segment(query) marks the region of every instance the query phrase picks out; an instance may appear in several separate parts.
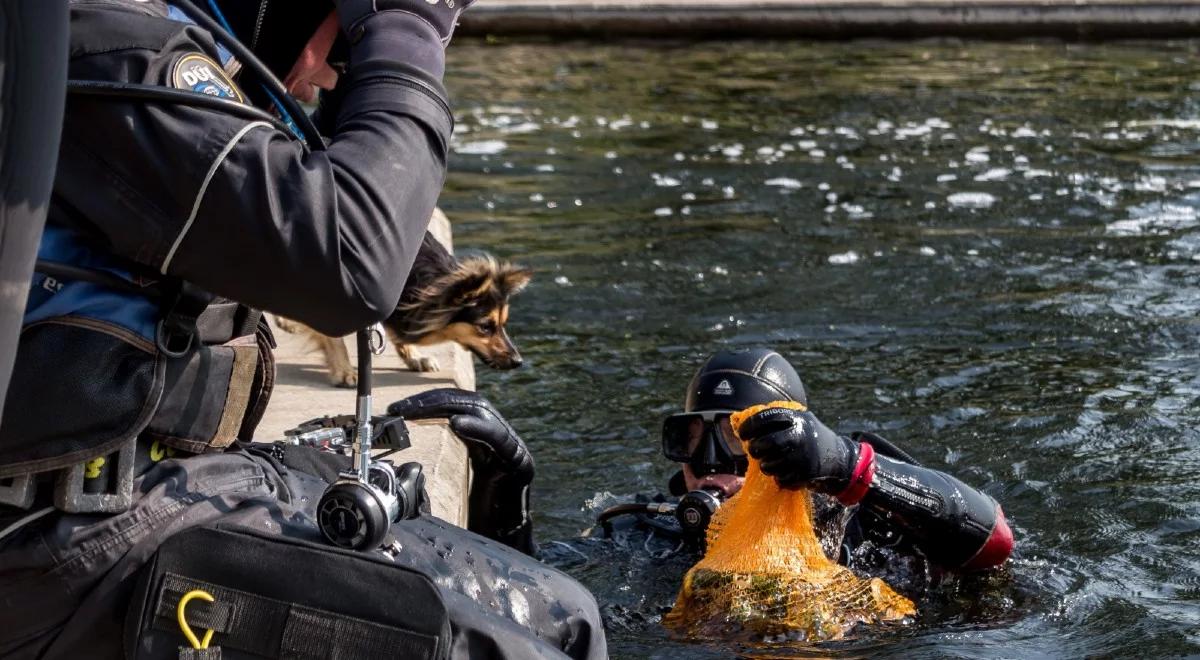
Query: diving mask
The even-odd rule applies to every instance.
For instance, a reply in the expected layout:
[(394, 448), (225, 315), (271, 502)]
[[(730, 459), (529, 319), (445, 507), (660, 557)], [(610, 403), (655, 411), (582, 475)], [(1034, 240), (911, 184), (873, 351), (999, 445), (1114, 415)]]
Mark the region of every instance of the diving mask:
[(666, 458), (675, 462), (686, 463), (690, 466), (693, 474), (698, 477), (713, 474), (725, 474), (744, 475), (747, 467), (747, 460), (743, 446), (734, 434), (730, 421), (731, 410), (712, 410), (674, 414), (664, 420), (662, 433), (663, 451)]

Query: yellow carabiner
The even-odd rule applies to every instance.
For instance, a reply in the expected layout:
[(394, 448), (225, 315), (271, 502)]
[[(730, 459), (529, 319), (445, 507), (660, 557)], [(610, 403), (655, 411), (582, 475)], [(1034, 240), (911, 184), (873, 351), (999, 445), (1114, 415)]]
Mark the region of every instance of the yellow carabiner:
[(186, 620), (185, 615), (186, 606), (193, 598), (199, 598), (208, 602), (214, 602), (214, 597), (206, 591), (197, 589), (189, 592), (182, 597), (177, 606), (177, 620), (181, 630), (194, 649), (207, 649), (214, 633), (213, 629), (208, 629), (204, 636), (203, 640), (198, 640)]

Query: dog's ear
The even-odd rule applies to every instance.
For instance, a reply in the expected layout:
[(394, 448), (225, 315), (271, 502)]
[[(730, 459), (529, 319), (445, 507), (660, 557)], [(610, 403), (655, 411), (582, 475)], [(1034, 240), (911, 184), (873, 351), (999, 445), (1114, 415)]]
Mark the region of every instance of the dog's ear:
[(495, 285), (494, 274), (488, 270), (461, 267), (452, 274), (452, 280), (446, 288), (445, 298), (449, 300), (453, 306), (460, 307), (477, 301), (485, 296)]
[(533, 270), (529, 268), (509, 265), (505, 265), (499, 277), (501, 293), (506, 297), (515, 295), (519, 293), (526, 287), (533, 277)]

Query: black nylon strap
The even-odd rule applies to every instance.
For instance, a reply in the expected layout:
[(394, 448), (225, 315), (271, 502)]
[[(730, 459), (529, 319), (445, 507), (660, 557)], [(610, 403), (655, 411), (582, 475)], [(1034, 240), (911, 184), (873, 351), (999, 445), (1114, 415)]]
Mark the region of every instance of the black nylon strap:
[(285, 630), (281, 648), (283, 658), (339, 658), (352, 659), (433, 658), (436, 652), (437, 638), (430, 636), (309, 608), (293, 607)]
[(221, 648), (218, 646), (210, 646), (209, 648), (201, 649), (196, 649), (189, 647), (180, 647), (178, 660), (222, 660)]
[(163, 310), (164, 314), (163, 323), (165, 329), (173, 334), (195, 334), (197, 330), (197, 321), (213, 299), (212, 295), (183, 280), (175, 280), (176, 288), (164, 301)]

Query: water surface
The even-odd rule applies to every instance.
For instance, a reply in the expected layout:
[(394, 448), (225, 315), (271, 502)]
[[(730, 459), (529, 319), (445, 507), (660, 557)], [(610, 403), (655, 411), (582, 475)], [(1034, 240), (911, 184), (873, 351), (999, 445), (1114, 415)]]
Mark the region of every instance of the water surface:
[[(1017, 535), (1018, 551), (1005, 574), (947, 583), (925, 593), (920, 621), (901, 631), (864, 631), (840, 644), (752, 652), (771, 656), (837, 653), (919, 657), (1156, 657), (1200, 654), (1200, 331), (1200, 115), (1195, 42), (1089, 45), (931, 42), (620, 44), (492, 44), (465, 40), (452, 46), (449, 81), (459, 123), (443, 206), (453, 219), (459, 248), (482, 248), (537, 268), (537, 278), (514, 306), (510, 329), (527, 360), (518, 372), (480, 372), (480, 385), (526, 438), (539, 464), (534, 499), (540, 539), (570, 539), (591, 524), (597, 502), (660, 490), (673, 469), (658, 452), (660, 418), (679, 409), (688, 378), (706, 354), (721, 348), (770, 345), (792, 360), (806, 381), (815, 412), (837, 430), (878, 430), (928, 464), (954, 473), (1001, 500)], [(657, 619), (672, 600), (685, 565), (598, 544), (583, 556), (557, 561), (594, 591), (608, 618), (614, 657), (726, 657), (742, 649), (669, 640)]]

